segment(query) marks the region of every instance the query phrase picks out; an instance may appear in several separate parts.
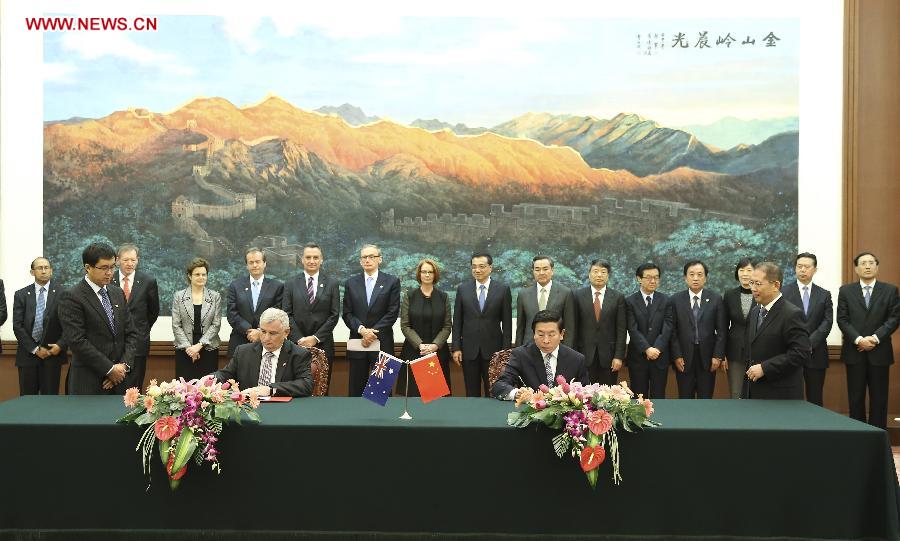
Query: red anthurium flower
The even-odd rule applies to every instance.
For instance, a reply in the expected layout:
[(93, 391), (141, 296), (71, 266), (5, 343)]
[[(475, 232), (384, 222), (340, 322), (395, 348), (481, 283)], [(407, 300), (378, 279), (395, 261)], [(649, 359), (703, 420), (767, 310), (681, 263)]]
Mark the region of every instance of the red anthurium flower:
[(155, 422), (154, 431), (157, 438), (162, 441), (168, 441), (176, 435), (178, 427), (177, 420), (171, 416), (165, 416), (160, 418)]
[(613, 422), (613, 417), (606, 410), (600, 409), (591, 412), (588, 416), (588, 424), (591, 431), (598, 436), (604, 434), (612, 428)]
[(580, 457), (580, 464), (584, 472), (588, 472), (599, 467), (605, 459), (606, 453), (602, 445), (598, 445), (596, 446), (586, 446), (582, 449)]
[(175, 457), (174, 453), (170, 453), (168, 459), (166, 468), (168, 475), (171, 479), (176, 481), (181, 479), (185, 475), (187, 468), (187, 464), (179, 470), (173, 474), (172, 469), (174, 462)]

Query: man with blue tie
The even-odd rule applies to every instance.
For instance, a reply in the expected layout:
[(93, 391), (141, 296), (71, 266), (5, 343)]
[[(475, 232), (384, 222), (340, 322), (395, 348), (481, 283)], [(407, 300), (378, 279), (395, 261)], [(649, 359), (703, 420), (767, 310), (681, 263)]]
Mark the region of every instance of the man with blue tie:
[(795, 271), (797, 281), (784, 287), (781, 292), (787, 301), (802, 309), (811, 347), (811, 354), (803, 370), (807, 400), (822, 407), (825, 374), (828, 367), (828, 354), (826, 341), (833, 324), (833, 306), (831, 292), (812, 282), (817, 269), (817, 259), (815, 254), (805, 252), (798, 255), (795, 260)]
[(34, 278), (34, 282), (15, 292), (13, 310), (13, 329), (17, 339), (16, 366), (18, 367), (20, 395), (59, 394), (61, 365), (67, 362), (65, 343), (61, 336), (62, 331), (57, 314), (57, 302), (62, 290), (52, 279), (53, 269), (48, 259), (39, 257), (32, 261), (30, 273)]
[(72, 358), (67, 380), (68, 394), (110, 394), (117, 385), (116, 392), (125, 390), (120, 386), (131, 369), (138, 338), (136, 330), (132, 322), (122, 289), (111, 283), (115, 267), (116, 252), (108, 244), (94, 243), (85, 248), (82, 254), (85, 277), (79, 283), (62, 293), (58, 307), (58, 316), (62, 326), (63, 338), (72, 352)]
[(249, 275), (238, 277), (228, 286), (227, 301), (227, 318), (232, 330), (229, 340), (228, 354), (230, 359), (238, 346), (247, 343), (255, 343), (259, 341), (259, 319), (262, 312), (271, 307), (281, 308), (282, 304), (284, 285), (281, 281), (265, 277), (266, 261), (265, 253), (257, 247), (251, 247), (245, 253), (246, 267)]
[(510, 288), (505, 284), (491, 278), (492, 268), (492, 256), (487, 253), (475, 253), (471, 258), (471, 270), (474, 281), (467, 281), (459, 285), (457, 289), (453, 316), (452, 347), (454, 363), (462, 366), (467, 397), (479, 397), (484, 391), (484, 396), (490, 396), (488, 373), (489, 363), (495, 352), (508, 348), (512, 345), (512, 305)]
[(900, 322), (900, 300), (897, 286), (876, 280), (879, 260), (870, 252), (862, 252), (854, 258), (854, 267), (860, 281), (840, 286), (836, 318), (843, 335), (842, 358), (846, 367), (850, 417), (866, 423), (865, 395), (868, 387), (869, 399), (869, 409), (868, 424), (886, 429), (889, 382), (889, 369), (894, 360), (891, 336)]
[[(378, 271), (383, 258), (380, 250), (376, 245), (368, 244), (363, 246), (360, 252), (360, 263), (364, 273), (346, 279), (343, 303), (343, 320), (350, 331), (350, 339), (360, 339), (363, 346), (368, 347), (379, 341), (381, 351), (394, 355), (393, 326), (399, 316), (400, 304), (400, 280), (394, 276)], [(377, 359), (378, 353), (366, 351), (348, 351), (349, 375), (348, 396), (355, 397), (362, 396), (373, 364)]]

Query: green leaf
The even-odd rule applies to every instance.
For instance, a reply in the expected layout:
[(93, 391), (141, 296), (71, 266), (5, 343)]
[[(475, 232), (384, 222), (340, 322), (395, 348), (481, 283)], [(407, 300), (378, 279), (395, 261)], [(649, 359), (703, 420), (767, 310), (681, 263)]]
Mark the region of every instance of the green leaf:
[(163, 441), (159, 439), (159, 450), (160, 458), (162, 462), (164, 469), (167, 463), (171, 445), (171, 440)]
[(125, 423), (133, 421), (137, 418), (141, 416), (145, 411), (143, 407), (136, 407), (115, 421), (118, 423)]
[(147, 412), (135, 419), (135, 423), (140, 426), (150, 424), (154, 422), (158, 419), (158, 415), (151, 412)]
[(197, 447), (198, 442), (191, 428), (185, 428), (182, 432), (180, 437), (176, 445), (175, 457), (172, 468), (173, 473), (178, 471), (185, 466)]
[(252, 421), (260, 422), (260, 417), (258, 411), (254, 409), (251, 409), (246, 411), (246, 413), (249, 419), (254, 420)]
[(590, 487), (595, 490), (597, 482), (600, 468), (595, 468), (585, 473), (587, 477)]
[(570, 445), (570, 441), (563, 432), (559, 434), (552, 439), (553, 443), (554, 449), (558, 457), (561, 458), (565, 455), (568, 450)]

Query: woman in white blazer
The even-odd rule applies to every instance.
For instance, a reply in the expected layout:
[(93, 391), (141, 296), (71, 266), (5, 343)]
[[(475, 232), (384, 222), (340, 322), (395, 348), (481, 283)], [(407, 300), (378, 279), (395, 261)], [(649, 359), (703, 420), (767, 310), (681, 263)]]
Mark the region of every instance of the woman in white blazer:
[(218, 367), (218, 348), (220, 344), (219, 334), (221, 318), (221, 297), (219, 293), (206, 288), (209, 264), (204, 258), (193, 258), (187, 268), (187, 276), (190, 286), (174, 293), (172, 310), (173, 344), (176, 350), (175, 365), (175, 378), (183, 377), (187, 380), (196, 379), (216, 371)]

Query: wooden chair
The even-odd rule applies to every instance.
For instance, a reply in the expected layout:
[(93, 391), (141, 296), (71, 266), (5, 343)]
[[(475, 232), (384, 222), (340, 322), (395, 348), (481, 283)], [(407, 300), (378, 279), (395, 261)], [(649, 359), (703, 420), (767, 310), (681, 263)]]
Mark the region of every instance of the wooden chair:
[(493, 387), (494, 384), (499, 378), (511, 357), (511, 349), (506, 349), (494, 353), (489, 363), (488, 375), (489, 379), (489, 388)]
[(311, 362), (311, 368), (313, 383), (312, 396), (327, 396), (329, 388), (329, 365), (324, 351), (315, 347), (309, 348), (312, 357)]

